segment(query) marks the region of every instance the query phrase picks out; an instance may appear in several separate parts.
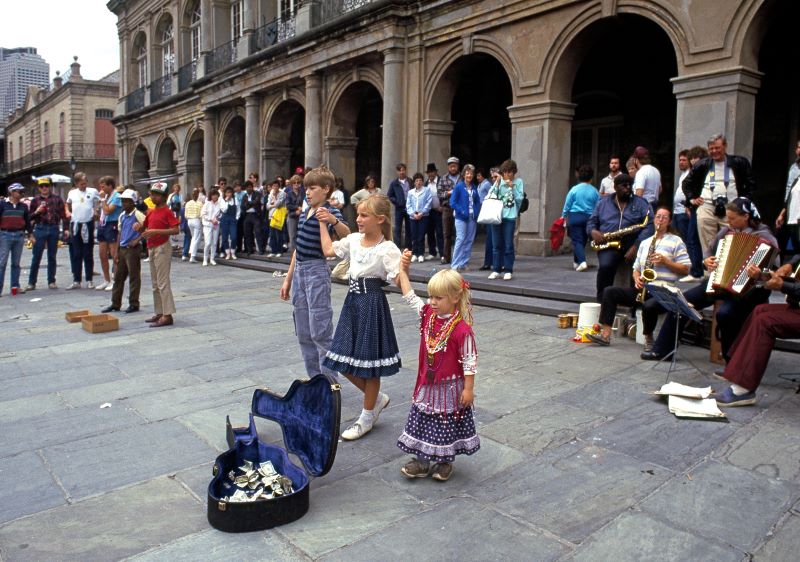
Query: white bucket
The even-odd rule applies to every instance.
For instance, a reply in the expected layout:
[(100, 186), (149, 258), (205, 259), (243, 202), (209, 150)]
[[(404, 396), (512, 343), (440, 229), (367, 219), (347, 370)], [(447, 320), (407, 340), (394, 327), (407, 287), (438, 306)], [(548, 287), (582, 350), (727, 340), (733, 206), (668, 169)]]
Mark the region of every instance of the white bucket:
[(586, 327), (591, 328), (594, 324), (598, 323), (599, 319), (601, 305), (597, 303), (581, 303), (579, 309), (578, 328), (582, 328)]

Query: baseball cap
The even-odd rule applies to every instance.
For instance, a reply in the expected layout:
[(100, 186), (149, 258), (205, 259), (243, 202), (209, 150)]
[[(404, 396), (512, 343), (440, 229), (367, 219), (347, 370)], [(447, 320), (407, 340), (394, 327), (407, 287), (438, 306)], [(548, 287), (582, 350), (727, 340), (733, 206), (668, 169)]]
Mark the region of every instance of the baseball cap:
[(158, 193), (164, 195), (168, 194), (168, 187), (166, 183), (162, 182), (156, 182), (150, 186), (150, 192)]
[(40, 177), (42, 178), (37, 178), (37, 185), (52, 185), (52, 182), (50, 178), (46, 177)]
[(135, 202), (138, 200), (138, 194), (135, 190), (131, 189), (125, 189), (120, 196), (120, 199), (129, 199)]
[(460, 159), (454, 156), (450, 156), (452, 157), (448, 158), (447, 163), (448, 165), (452, 163), (459, 164), (460, 164)]
[(8, 187), (8, 191), (24, 191), (25, 187), (19, 183), (13, 183)]

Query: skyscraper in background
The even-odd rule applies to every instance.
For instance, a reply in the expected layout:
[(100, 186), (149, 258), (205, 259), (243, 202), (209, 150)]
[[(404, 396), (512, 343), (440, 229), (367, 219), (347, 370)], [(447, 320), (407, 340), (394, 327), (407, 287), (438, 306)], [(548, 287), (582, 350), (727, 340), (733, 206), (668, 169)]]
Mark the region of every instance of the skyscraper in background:
[(49, 87), (49, 64), (37, 53), (37, 49), (33, 47), (7, 48), (0, 47), (0, 133), (8, 122), (8, 115), (24, 103), (28, 87), (32, 85), (43, 87)]

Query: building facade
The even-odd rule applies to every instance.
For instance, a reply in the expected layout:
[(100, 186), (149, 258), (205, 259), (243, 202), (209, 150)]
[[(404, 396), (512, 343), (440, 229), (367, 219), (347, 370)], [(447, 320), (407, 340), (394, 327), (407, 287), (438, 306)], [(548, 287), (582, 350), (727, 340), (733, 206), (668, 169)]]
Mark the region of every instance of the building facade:
[(485, 168), (513, 156), (525, 183), (531, 209), (521, 217), (519, 248), (522, 253), (546, 254), (550, 222), (559, 216), (577, 164), (589, 162), (596, 168), (598, 182), (612, 153), (626, 158), (638, 144), (648, 147), (664, 177), (664, 200), (670, 200), (677, 150), (701, 143), (718, 131), (728, 136), (730, 152), (752, 157), (761, 185), (759, 200), (768, 216), (778, 210), (800, 118), (800, 101), (792, 94), (795, 75), (777, 66), (797, 51), (790, 26), (800, 13), (800, 3), (774, 0), (512, 0), (110, 0), (107, 7), (118, 16), (122, 74), (115, 122), (120, 150), (120, 175), (126, 181), (175, 173), (186, 186), (212, 185), (218, 176), (240, 179), (257, 170), (264, 177), (287, 173), (296, 166), (327, 163), (351, 190), (360, 187), (366, 174), (375, 174), (388, 186), (397, 162), (406, 162), (413, 173), (433, 161), (442, 170), (449, 155)]
[(37, 53), (37, 49), (32, 47), (23, 47), (21, 48), (0, 48), (0, 129), (6, 124), (9, 114), (23, 105), (29, 86), (47, 87), (49, 83), (49, 64)]
[(13, 114), (6, 127), (6, 173), (0, 180), (5, 186), (15, 181), (27, 186), (33, 184), (32, 176), (54, 173), (71, 176), (74, 170), (86, 171), (91, 182), (104, 175), (117, 176), (118, 168), (116, 132), (112, 120), (119, 93), (119, 83), (111, 78), (96, 81), (83, 79), (76, 57), (70, 68), (70, 79), (65, 84), (59, 76), (55, 78), (52, 89), (30, 86), (24, 104)]

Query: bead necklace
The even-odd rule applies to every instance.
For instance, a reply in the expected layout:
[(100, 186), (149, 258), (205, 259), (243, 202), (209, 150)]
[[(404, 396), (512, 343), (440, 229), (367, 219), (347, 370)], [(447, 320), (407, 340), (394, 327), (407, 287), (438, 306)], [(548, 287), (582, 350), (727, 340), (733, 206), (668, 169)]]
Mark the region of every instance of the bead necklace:
[(431, 314), (428, 319), (428, 324), (425, 331), (425, 342), (427, 354), (428, 375), (428, 379), (432, 381), (433, 375), (432, 368), (434, 364), (434, 357), (436, 353), (446, 348), (447, 342), (452, 332), (457, 324), (461, 319), (460, 311), (455, 311), (450, 317), (440, 328), (436, 334), (434, 334), (434, 327), (436, 314)]

